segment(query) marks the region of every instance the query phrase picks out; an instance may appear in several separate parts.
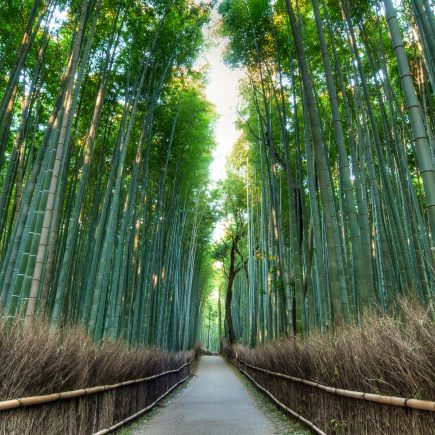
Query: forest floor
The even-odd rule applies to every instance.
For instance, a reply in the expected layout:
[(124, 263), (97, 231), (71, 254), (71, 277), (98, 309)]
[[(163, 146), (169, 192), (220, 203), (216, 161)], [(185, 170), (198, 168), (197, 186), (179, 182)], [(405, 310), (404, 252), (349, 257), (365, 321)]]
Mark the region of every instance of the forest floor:
[(222, 358), (217, 356), (203, 356), (194, 377), (188, 384), (156, 410), (121, 432), (136, 435), (193, 435), (230, 435), (257, 434), (261, 435), (276, 434), (309, 434), (307, 430), (280, 412), (265, 396), (261, 394), (240, 374)]

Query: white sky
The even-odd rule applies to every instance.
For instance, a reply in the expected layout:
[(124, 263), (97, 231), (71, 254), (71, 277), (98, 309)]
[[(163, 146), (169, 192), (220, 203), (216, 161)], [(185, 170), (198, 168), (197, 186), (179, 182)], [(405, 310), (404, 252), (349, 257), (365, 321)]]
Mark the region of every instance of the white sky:
[(227, 41), (223, 38), (217, 35), (216, 28), (219, 23), (219, 14), (214, 8), (209, 25), (205, 32), (205, 37), (210, 46), (203, 54), (197, 63), (200, 65), (209, 65), (208, 82), (206, 89), (206, 96), (209, 101), (214, 104), (219, 117), (215, 126), (215, 136), (217, 144), (216, 148), (213, 154), (213, 159), (210, 170), (210, 175), (212, 184), (221, 179), (225, 178), (225, 167), (226, 159), (239, 135), (235, 126), (235, 122), (237, 117), (237, 107), (239, 99), (238, 86), (238, 81), (243, 75), (243, 71), (232, 69), (225, 65), (223, 59), (223, 55)]
[[(215, 131), (216, 147), (213, 153), (213, 159), (210, 169), (210, 180), (212, 186), (218, 181), (225, 178), (226, 174), (225, 168), (226, 164), (226, 160), (232, 149), (240, 133), (236, 129), (235, 122), (237, 118), (237, 108), (239, 101), (239, 94), (238, 89), (239, 81), (243, 76), (243, 71), (239, 69), (232, 69), (225, 65), (223, 59), (225, 48), (228, 42), (223, 38), (217, 35), (217, 28), (219, 24), (219, 15), (217, 8), (220, 2), (218, 4), (212, 12), (211, 20), (205, 32), (205, 37), (209, 47), (202, 55), (198, 62), (198, 66), (204, 65), (208, 65), (208, 82), (206, 88), (206, 96), (209, 101), (214, 104), (218, 117), (215, 127)], [(220, 240), (223, 236), (225, 229), (225, 221), (218, 221), (215, 226), (212, 237), (214, 241)]]
[[(209, 46), (202, 54), (197, 62), (199, 68), (207, 64), (208, 68), (208, 83), (206, 87), (206, 96), (209, 101), (214, 104), (216, 110), (219, 117), (215, 126), (215, 136), (217, 144), (213, 154), (213, 160), (210, 169), (210, 177), (212, 186), (219, 180), (225, 178), (225, 169), (226, 159), (239, 135), (235, 126), (235, 122), (237, 117), (237, 107), (239, 100), (238, 85), (239, 79), (243, 78), (243, 71), (239, 69), (232, 69), (225, 65), (223, 60), (223, 56), (227, 41), (218, 35), (216, 30), (219, 24), (220, 17), (217, 9), (221, 1), (218, 1), (216, 7), (212, 10), (210, 23), (205, 30), (205, 38)], [(66, 19), (67, 11), (55, 10), (55, 21), (52, 21), (51, 31), (56, 30), (62, 21)]]

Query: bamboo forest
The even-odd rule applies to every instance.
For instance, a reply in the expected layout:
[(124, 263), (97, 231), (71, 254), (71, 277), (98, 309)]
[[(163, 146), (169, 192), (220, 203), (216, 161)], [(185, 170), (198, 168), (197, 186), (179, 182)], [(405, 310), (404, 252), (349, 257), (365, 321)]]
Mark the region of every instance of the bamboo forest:
[(125, 434), (435, 434), (435, 6), (431, 0), (0, 0), (0, 434), (104, 434), (125, 426)]

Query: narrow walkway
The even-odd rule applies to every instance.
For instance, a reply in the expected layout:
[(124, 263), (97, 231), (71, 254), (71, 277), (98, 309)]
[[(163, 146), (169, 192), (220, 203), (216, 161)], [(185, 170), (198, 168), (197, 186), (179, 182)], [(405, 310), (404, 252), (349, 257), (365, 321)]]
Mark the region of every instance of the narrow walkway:
[(195, 376), (185, 389), (168, 404), (165, 409), (154, 417), (141, 428), (135, 431), (135, 435), (256, 435), (266, 435), (275, 433), (273, 425), (256, 405), (241, 381), (221, 357), (213, 356), (202, 356)]

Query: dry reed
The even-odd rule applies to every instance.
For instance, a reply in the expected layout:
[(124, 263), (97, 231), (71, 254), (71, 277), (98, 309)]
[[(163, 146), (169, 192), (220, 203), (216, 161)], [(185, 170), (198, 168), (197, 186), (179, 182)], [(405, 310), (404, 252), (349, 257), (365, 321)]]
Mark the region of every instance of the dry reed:
[[(360, 326), (346, 326), (324, 333), (314, 333), (307, 337), (289, 338), (252, 349), (241, 346), (234, 346), (231, 352), (250, 364), (272, 371), (321, 383), (330, 386), (350, 390), (415, 399), (435, 400), (435, 325), (426, 310), (413, 304), (402, 301), (394, 316), (383, 314), (366, 314)], [(247, 368), (248, 373), (264, 387), (291, 408), (313, 422), (327, 433), (398, 433), (429, 434), (435, 431), (435, 413), (368, 403), (363, 401), (335, 396), (312, 387), (275, 377)]]
[[(102, 385), (109, 385), (124, 381), (146, 377), (170, 370), (176, 369), (195, 356), (195, 351), (174, 353), (162, 351), (154, 348), (148, 349), (131, 347), (123, 343), (114, 341), (105, 341), (96, 345), (81, 328), (54, 328), (41, 321), (35, 321), (30, 325), (24, 325), (19, 322), (11, 324), (0, 319), (0, 401), (36, 395), (42, 395)], [(0, 412), (0, 433), (40, 434), (69, 433), (90, 433), (110, 426), (118, 421), (131, 415), (150, 404), (177, 382), (189, 373), (191, 367), (187, 367), (179, 373), (171, 374), (159, 379), (81, 398), (32, 407)]]

